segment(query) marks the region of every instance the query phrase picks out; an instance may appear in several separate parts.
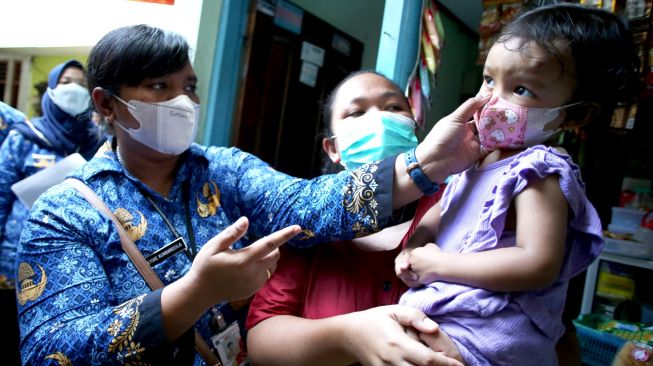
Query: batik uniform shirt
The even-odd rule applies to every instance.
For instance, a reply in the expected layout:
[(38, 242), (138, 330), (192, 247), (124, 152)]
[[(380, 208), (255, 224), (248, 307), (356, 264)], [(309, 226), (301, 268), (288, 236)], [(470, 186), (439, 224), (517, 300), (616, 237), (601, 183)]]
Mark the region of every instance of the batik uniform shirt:
[(23, 121), (27, 118), (23, 113), (4, 103), (0, 101), (0, 145), (8, 135), (12, 125), (17, 122)]
[(28, 139), (16, 131), (12, 131), (0, 148), (0, 288), (13, 288), (15, 268), (16, 250), (24, 222), (29, 214), (29, 210), (14, 194), (11, 189), (11, 185), (53, 165), (64, 157), (63, 156)]
[[(203, 363), (193, 350), (192, 329), (173, 344), (166, 343), (161, 314), (160, 291), (151, 291), (123, 251), (114, 224), (95, 209), (74, 189), (65, 182), (50, 189), (36, 202), (26, 223), (18, 252), (17, 291), (23, 362), (37, 364), (162, 364)], [(194, 144), (184, 156), (175, 181), (167, 198), (151, 190), (123, 169), (114, 152), (109, 150), (95, 157), (72, 175), (88, 184), (117, 216), (145, 258), (175, 238), (171, 231), (142, 192), (149, 195), (183, 238), (189, 243), (189, 230), (186, 226), (184, 207), (188, 204), (197, 249), (241, 216), (250, 219), (249, 238), (241, 239), (240, 245), (292, 224), (301, 224), (303, 231), (287, 245), (302, 247), (337, 239), (348, 239), (365, 232), (375, 231), (389, 219), (391, 212), (391, 195), (394, 159), (366, 165), (355, 171), (308, 180), (297, 179), (276, 171), (257, 158), (234, 148), (204, 147)], [(182, 277), (191, 267), (191, 259), (181, 251), (152, 267), (165, 285)], [(197, 327), (208, 342), (210, 311), (198, 321)], [(190, 187), (190, 198), (184, 202), (184, 184)]]

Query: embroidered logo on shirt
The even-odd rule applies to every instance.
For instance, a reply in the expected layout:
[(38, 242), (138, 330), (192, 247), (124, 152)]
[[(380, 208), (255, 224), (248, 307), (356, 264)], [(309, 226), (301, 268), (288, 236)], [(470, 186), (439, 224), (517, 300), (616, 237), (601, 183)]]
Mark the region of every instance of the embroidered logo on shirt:
[(306, 229), (304, 229), (300, 231), (299, 235), (304, 235), (300, 237), (299, 238), (298, 240), (307, 240), (315, 236), (314, 232), (311, 232), (313, 231)]
[(220, 208), (220, 192), (215, 181), (209, 180), (210, 181), (203, 184), (202, 194), (203, 198), (207, 199), (207, 202), (205, 203), (200, 200), (199, 194), (196, 194), (197, 207), (197, 211), (200, 217), (204, 218), (215, 215), (219, 206)]
[(73, 365), (69, 358), (63, 353), (61, 352), (56, 352), (45, 357), (45, 359), (52, 359), (56, 361), (57, 361), (58, 365), (61, 366), (71, 366)]
[(367, 169), (359, 168), (350, 172), (351, 180), (347, 185), (343, 187), (343, 192), (345, 196), (343, 200), (343, 205), (346, 211), (360, 216), (362, 220), (356, 221), (351, 229), (359, 235), (365, 234), (370, 228), (372, 233), (378, 231), (378, 212), (377, 210), (378, 204), (375, 197), (375, 192), (378, 185), (374, 178), (373, 174), (378, 168), (377, 163), (367, 165)]
[(127, 210), (123, 208), (118, 208), (114, 213), (129, 236), (134, 242), (143, 237), (147, 229), (148, 223), (145, 217), (139, 210), (135, 211), (139, 214), (140, 218), (138, 226), (133, 225), (134, 216)]
[(32, 156), (33, 162), (34, 160), (33, 166), (37, 168), (46, 168), (51, 166), (55, 164), (55, 156), (53, 155), (48, 155), (33, 153)]
[(35, 300), (41, 296), (47, 284), (47, 276), (43, 268), (39, 264), (38, 266), (41, 272), (41, 278), (40, 282), (35, 284), (33, 279), (36, 275), (31, 265), (24, 262), (19, 265), (18, 272), (18, 277), (21, 287), (20, 291), (17, 292), (18, 301), (21, 306), (25, 304), (26, 302)]
[(145, 349), (140, 343), (133, 341), (133, 337), (136, 332), (140, 319), (140, 305), (142, 304), (145, 294), (117, 306), (113, 309), (113, 313), (117, 315), (113, 322), (108, 326), (107, 331), (113, 338), (109, 344), (108, 351), (112, 353), (118, 353), (117, 358), (123, 360), (125, 364), (142, 364), (141, 356)]

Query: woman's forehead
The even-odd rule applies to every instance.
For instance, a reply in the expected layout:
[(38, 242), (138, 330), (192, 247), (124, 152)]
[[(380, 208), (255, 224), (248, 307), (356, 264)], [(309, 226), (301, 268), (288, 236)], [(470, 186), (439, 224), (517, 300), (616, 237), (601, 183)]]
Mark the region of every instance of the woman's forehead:
[(81, 81), (84, 79), (85, 75), (83, 71), (77, 67), (67, 67), (61, 74), (59, 81), (66, 79), (77, 81)]
[(392, 82), (381, 76), (373, 73), (364, 73), (353, 77), (342, 84), (337, 93), (335, 99), (337, 104), (342, 103), (349, 103), (355, 100), (362, 99), (371, 99), (379, 97), (386, 97), (390, 94), (395, 94), (400, 97), (402, 94)]

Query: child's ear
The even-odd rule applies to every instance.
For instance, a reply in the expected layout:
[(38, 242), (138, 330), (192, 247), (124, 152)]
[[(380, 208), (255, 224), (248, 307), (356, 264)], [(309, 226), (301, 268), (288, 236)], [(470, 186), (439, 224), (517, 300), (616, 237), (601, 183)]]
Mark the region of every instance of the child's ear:
[(582, 127), (590, 122), (599, 115), (601, 111), (601, 107), (598, 103), (594, 102), (584, 103), (571, 109), (567, 113), (567, 117), (561, 125), (562, 129), (572, 129)]

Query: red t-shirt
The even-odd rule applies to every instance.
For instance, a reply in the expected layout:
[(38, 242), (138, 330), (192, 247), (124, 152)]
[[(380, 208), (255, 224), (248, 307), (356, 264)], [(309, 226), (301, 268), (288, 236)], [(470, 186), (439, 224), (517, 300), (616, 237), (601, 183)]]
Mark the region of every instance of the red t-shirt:
[(417, 207), (414, 219), (400, 246), (394, 250), (381, 252), (362, 251), (347, 241), (318, 245), (308, 250), (296, 250), (282, 247), (282, 253), (276, 270), (273, 275), (258, 292), (250, 305), (246, 326), (248, 330), (265, 319), (278, 315), (291, 315), (309, 319), (319, 319), (364, 310), (378, 306), (396, 304), (399, 298), (407, 288), (394, 272), (394, 260), (419, 221), (429, 208), (439, 200), (441, 193), (428, 197), (423, 197)]

